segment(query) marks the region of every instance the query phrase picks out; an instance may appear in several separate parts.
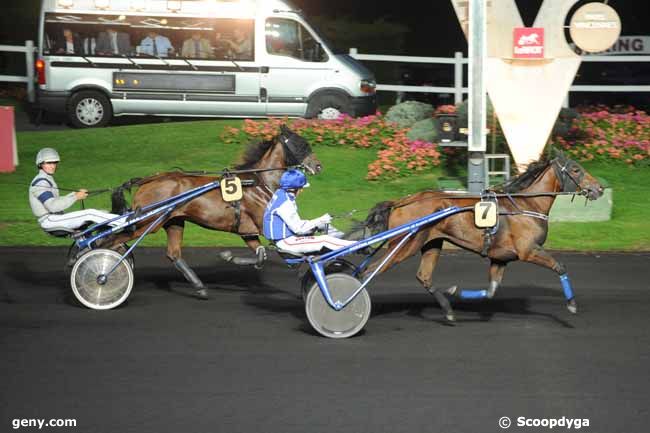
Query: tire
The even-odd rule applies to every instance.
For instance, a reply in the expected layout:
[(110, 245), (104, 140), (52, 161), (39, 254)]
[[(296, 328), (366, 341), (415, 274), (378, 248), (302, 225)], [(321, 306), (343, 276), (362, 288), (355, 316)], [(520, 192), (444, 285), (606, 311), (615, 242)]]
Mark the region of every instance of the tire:
[(83, 128), (102, 127), (107, 125), (112, 118), (113, 113), (110, 101), (102, 92), (92, 91), (81, 91), (74, 94), (69, 101), (67, 108), (68, 118), (72, 125), (77, 128)]
[[(90, 309), (101, 310), (106, 310), (115, 308), (122, 304), (129, 297), (134, 281), (133, 268), (125, 261), (119, 262), (121, 255), (110, 249), (94, 249), (84, 254), (78, 259), (73, 267), (70, 277), (71, 287), (74, 295), (79, 302)], [(112, 269), (117, 264), (116, 269), (108, 276), (104, 282), (100, 282), (99, 278)]]
[[(356, 269), (356, 266), (350, 262), (344, 259), (336, 259), (325, 266), (324, 271), (325, 275), (336, 273), (344, 273), (352, 276)], [(303, 301), (305, 301), (309, 290), (316, 281), (311, 270), (308, 270), (306, 274), (302, 277), (301, 284), (301, 293)]]
[(316, 118), (330, 120), (336, 119), (342, 114), (351, 114), (351, 107), (350, 98), (346, 95), (335, 93), (326, 93), (314, 97), (309, 103), (306, 115), (307, 118)]
[[(350, 303), (338, 312), (330, 306), (324, 298), (319, 286), (315, 283), (309, 290), (305, 303), (305, 309), (308, 320), (315, 331), (328, 338), (341, 339), (353, 336), (362, 330), (370, 316), (371, 310), (371, 301), (367, 292), (364, 288)], [(356, 278), (346, 274), (336, 273), (325, 276), (333, 302), (343, 302), (362, 286)]]

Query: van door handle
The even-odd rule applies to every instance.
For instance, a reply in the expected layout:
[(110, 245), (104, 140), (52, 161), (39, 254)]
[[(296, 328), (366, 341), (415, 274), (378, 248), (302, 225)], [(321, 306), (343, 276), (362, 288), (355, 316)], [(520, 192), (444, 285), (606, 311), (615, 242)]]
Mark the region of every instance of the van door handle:
[(270, 68), (267, 66), (263, 66), (261, 67), (260, 68), (260, 73), (265, 74), (269, 73)]

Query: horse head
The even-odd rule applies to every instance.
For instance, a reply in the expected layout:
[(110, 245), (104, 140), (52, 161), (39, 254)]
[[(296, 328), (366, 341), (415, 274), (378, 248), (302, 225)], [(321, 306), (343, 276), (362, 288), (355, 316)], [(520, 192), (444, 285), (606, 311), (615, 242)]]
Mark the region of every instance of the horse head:
[(555, 158), (551, 162), (554, 171), (562, 192), (575, 192), (584, 195), (590, 200), (594, 200), (603, 195), (603, 188), (597, 180), (578, 163), (571, 159), (567, 158), (563, 152), (557, 150)]
[(285, 162), (288, 166), (301, 165), (312, 175), (320, 173), (322, 169), (322, 165), (313, 152), (307, 140), (283, 124), (280, 128), (280, 134), (278, 138), (283, 146), (285, 154)]

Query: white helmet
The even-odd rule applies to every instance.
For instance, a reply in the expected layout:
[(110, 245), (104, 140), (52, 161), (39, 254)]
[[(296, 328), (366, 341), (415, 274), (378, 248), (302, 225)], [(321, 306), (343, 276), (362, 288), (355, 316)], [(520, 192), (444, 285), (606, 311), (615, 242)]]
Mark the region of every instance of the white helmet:
[(42, 163), (47, 162), (60, 162), (60, 157), (58, 153), (55, 149), (51, 148), (42, 148), (38, 153), (36, 157), (36, 164), (39, 168)]

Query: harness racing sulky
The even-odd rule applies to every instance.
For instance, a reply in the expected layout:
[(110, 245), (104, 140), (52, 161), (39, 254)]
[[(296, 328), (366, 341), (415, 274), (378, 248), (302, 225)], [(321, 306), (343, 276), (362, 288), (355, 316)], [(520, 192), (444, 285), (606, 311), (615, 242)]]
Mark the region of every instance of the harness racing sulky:
[[(565, 266), (543, 249), (548, 230), (548, 214), (557, 195), (581, 195), (590, 201), (599, 198), (603, 192), (601, 185), (576, 162), (559, 153), (552, 159), (543, 159), (530, 165), (526, 171), (507, 183), (477, 195), (451, 191), (423, 191), (397, 200), (378, 203), (370, 211), (365, 221), (356, 224), (345, 238), (357, 241), (335, 250), (324, 249), (314, 253), (285, 252), (271, 240), (271, 245), (289, 267), (307, 266), (301, 277), (301, 288), (307, 319), (314, 330), (325, 337), (337, 339), (351, 337), (363, 329), (371, 314), (371, 301), (366, 288), (375, 277), (420, 251), (422, 255), (416, 278), (435, 298), (442, 309), (446, 323), (453, 324), (456, 318), (448, 298), (488, 299), (493, 297), (502, 280), (507, 263), (518, 259), (551, 269), (559, 275), (569, 311), (577, 314), (577, 304)], [(210, 177), (204, 172), (167, 172), (144, 178), (130, 179), (113, 192), (113, 212), (124, 222), (116, 226), (109, 225), (112, 221), (91, 226), (73, 235), (71, 285), (75, 297), (88, 308), (104, 310), (117, 307), (127, 299), (134, 284), (132, 252), (145, 236), (164, 227), (167, 234), (167, 256), (195, 289), (195, 297), (207, 298), (206, 286), (182, 258), (181, 249), (185, 221), (189, 221), (206, 228), (239, 234), (254, 254), (254, 258), (239, 258), (227, 253), (221, 257), (234, 264), (261, 267), (266, 259), (266, 250), (258, 238), (262, 232), (264, 211), (278, 186), (283, 172), (297, 166), (314, 175), (322, 170), (321, 164), (305, 139), (283, 125), (279, 134), (271, 140), (249, 146), (241, 164)], [(456, 287), (434, 288), (433, 273), (441, 253), (444, 240), (490, 259), (488, 288), (483, 290), (463, 290)], [(136, 187), (131, 210), (127, 208), (124, 191)], [(361, 254), (363, 258), (358, 265), (343, 258), (352, 254)]]

